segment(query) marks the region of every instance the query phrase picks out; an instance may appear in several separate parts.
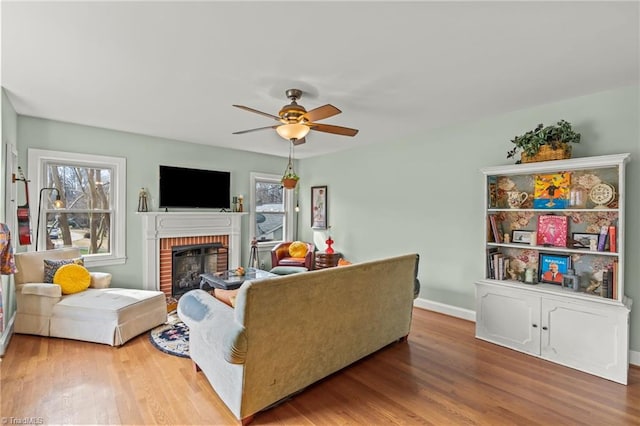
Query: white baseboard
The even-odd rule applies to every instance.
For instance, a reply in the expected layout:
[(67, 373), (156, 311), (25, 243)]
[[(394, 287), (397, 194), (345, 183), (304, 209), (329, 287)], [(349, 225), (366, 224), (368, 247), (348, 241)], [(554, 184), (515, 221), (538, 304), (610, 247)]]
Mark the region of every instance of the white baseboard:
[(475, 311), (470, 310), (450, 305), (421, 298), (417, 298), (414, 302), (415, 307), (440, 313), (474, 322), (475, 322)]
[(6, 350), (13, 333), (14, 324), (15, 318), (15, 313), (10, 319), (8, 323), (6, 328), (0, 337), (0, 357), (4, 356)]
[[(433, 311), (469, 321), (475, 322), (475, 311), (470, 310), (450, 305), (421, 298), (416, 298), (413, 305), (418, 308)], [(636, 366), (640, 366), (640, 352), (636, 351), (629, 351), (629, 364)]]

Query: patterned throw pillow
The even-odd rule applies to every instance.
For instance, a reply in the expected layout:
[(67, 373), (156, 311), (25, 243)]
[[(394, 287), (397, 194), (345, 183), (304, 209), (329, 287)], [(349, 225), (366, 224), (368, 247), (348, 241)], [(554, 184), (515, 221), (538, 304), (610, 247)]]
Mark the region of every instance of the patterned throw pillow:
[(91, 279), (89, 271), (83, 266), (74, 263), (60, 266), (54, 275), (53, 282), (61, 287), (62, 294), (74, 294), (85, 290), (89, 287)]
[(84, 262), (82, 257), (77, 258), (57, 260), (44, 259), (44, 283), (53, 283), (53, 278), (55, 274), (59, 267), (68, 264), (75, 264), (79, 265), (84, 266)]

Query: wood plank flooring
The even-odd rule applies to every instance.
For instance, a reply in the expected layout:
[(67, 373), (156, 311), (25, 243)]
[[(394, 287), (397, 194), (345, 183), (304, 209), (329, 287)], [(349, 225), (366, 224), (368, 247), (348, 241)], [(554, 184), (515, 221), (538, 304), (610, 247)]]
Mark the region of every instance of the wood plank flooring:
[[(253, 425), (450, 425), (538, 425), (561, 424), (609, 425), (640, 424), (640, 368), (631, 368), (628, 387), (474, 339), (474, 323), (415, 308), (412, 331), (407, 342), (394, 344), (321, 381), (279, 405), (256, 416)], [(15, 334), (1, 363), (0, 415), (5, 418), (42, 420), (43, 424), (212, 425), (236, 424), (234, 418), (215, 394), (203, 374), (194, 372), (190, 360), (165, 354), (154, 348), (144, 333), (120, 348), (84, 342)]]

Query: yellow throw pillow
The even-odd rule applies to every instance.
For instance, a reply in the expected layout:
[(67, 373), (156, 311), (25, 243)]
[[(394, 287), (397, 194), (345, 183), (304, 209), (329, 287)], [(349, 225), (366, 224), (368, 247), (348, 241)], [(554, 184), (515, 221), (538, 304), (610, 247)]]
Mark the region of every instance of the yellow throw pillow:
[(308, 249), (307, 244), (303, 242), (299, 241), (295, 241), (290, 244), (289, 249), (289, 254), (291, 257), (298, 258), (303, 258), (306, 256)]
[(75, 264), (67, 264), (58, 268), (53, 278), (53, 283), (61, 286), (62, 294), (74, 294), (85, 290), (90, 286), (91, 278), (89, 271), (85, 267)]

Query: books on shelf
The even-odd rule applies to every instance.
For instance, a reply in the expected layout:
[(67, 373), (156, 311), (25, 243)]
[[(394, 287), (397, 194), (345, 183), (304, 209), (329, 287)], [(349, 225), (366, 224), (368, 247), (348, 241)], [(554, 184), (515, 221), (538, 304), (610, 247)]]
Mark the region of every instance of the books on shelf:
[(597, 250), (601, 252), (606, 250), (605, 249), (609, 231), (609, 228), (606, 226), (602, 226), (600, 232), (598, 239)]
[(614, 226), (609, 226), (608, 230), (609, 244), (609, 251), (612, 252), (616, 252), (617, 250), (617, 246), (616, 248), (617, 243), (616, 239), (616, 227)]
[(498, 253), (498, 249), (494, 247), (486, 249), (487, 255), (486, 254), (487, 263), (487, 278), (492, 279), (496, 278), (495, 277), (495, 271), (493, 259), (493, 255), (497, 253)]
[(503, 242), (502, 237), (501, 230), (497, 222), (496, 215), (494, 214), (490, 214), (489, 217), (492, 233), (494, 240), (497, 243), (501, 243)]
[(616, 300), (618, 299), (618, 261), (614, 260), (613, 264), (612, 273), (612, 281), (613, 285), (612, 294), (612, 298)]

